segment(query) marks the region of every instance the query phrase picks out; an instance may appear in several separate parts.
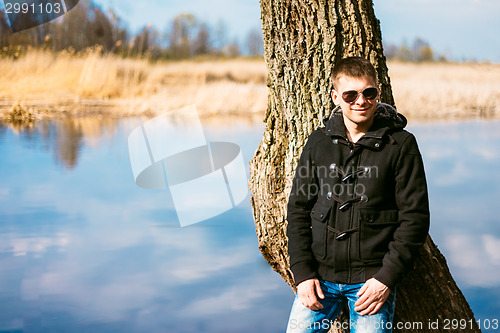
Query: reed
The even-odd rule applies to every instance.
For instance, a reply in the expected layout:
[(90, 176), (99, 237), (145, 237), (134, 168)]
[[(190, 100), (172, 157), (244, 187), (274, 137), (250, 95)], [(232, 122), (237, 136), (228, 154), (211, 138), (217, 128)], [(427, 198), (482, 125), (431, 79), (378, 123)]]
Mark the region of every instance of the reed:
[(406, 63), (390, 62), (388, 66), (396, 105), (399, 111), (411, 118), (428, 119), (468, 118), (487, 117), (500, 117), (500, 64), (460, 63)]
[[(82, 53), (74, 54), (66, 52), (56, 53), (33, 50), (17, 59), (9, 58), (0, 58), (0, 113), (5, 114), (13, 111), (18, 116), (24, 108), (32, 114), (38, 112), (44, 117), (62, 114), (79, 115), (89, 113), (95, 113), (117, 116), (153, 114), (194, 103), (203, 115), (263, 115), (267, 107), (267, 70), (263, 59), (211, 59), (192, 61), (164, 61), (153, 63), (145, 59), (122, 58), (112, 55), (102, 55), (99, 49), (92, 49)], [(424, 119), (478, 117), (500, 117), (500, 64), (440, 63), (410, 63), (388, 62), (389, 73), (398, 110), (410, 118)]]

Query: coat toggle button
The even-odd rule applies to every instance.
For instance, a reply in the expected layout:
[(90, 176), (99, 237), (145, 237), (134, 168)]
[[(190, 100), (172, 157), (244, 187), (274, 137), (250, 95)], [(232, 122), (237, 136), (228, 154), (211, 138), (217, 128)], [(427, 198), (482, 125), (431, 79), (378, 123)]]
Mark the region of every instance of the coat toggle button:
[(337, 235), (335, 239), (338, 240), (342, 240), (346, 239), (349, 235), (347, 232), (343, 232), (341, 233), (338, 235)]

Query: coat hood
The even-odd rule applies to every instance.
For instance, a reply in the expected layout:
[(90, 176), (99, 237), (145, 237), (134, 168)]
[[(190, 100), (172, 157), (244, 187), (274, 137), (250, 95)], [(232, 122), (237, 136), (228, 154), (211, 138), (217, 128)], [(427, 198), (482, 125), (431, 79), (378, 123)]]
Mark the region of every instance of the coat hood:
[[(389, 131), (399, 130), (404, 128), (407, 123), (407, 119), (392, 106), (385, 103), (377, 103), (376, 110), (374, 116), (374, 121), (368, 132), (367, 132), (364, 137), (381, 138)], [(332, 111), (331, 115), (323, 120), (325, 134), (335, 136), (345, 137), (346, 130), (340, 106), (338, 106)]]

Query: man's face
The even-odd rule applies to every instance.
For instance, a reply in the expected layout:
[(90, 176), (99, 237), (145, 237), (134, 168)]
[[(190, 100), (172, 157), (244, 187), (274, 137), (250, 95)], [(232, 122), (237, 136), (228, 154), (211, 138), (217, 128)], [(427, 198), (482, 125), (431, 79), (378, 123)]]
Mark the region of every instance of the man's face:
[[(359, 78), (344, 76), (340, 76), (337, 82), (337, 89), (332, 91), (332, 97), (335, 104), (341, 107), (344, 117), (344, 122), (351, 122), (351, 124), (366, 131), (372, 123), (376, 107), (377, 101), (380, 95), (376, 84), (373, 78), (369, 77)], [(365, 92), (370, 98), (364, 96), (363, 91), (368, 88), (377, 88), (375, 98), (369, 99), (375, 94), (370, 94), (374, 89), (365, 91)], [(344, 93), (344, 97), (355, 96), (355, 100), (351, 102), (346, 102), (343, 97)], [(357, 96), (352, 92), (358, 92)]]

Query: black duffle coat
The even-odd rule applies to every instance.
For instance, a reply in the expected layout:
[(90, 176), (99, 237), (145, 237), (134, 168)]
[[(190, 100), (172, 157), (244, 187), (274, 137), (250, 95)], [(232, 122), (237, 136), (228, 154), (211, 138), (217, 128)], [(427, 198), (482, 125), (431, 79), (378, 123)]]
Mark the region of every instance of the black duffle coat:
[(340, 108), (336, 108), (324, 122), (324, 126), (311, 133), (299, 159), (289, 199), (287, 213), (287, 230), (290, 265), (296, 284), (311, 278), (321, 278), (328, 281), (347, 284), (362, 283), (373, 277), (392, 289), (405, 271), (409, 269), (428, 232), (430, 219), (427, 187), (422, 158), (415, 137), (404, 129), (408, 121), (390, 105), (379, 103), (375, 112), (373, 124), (367, 133), (355, 143), (349, 142)]

